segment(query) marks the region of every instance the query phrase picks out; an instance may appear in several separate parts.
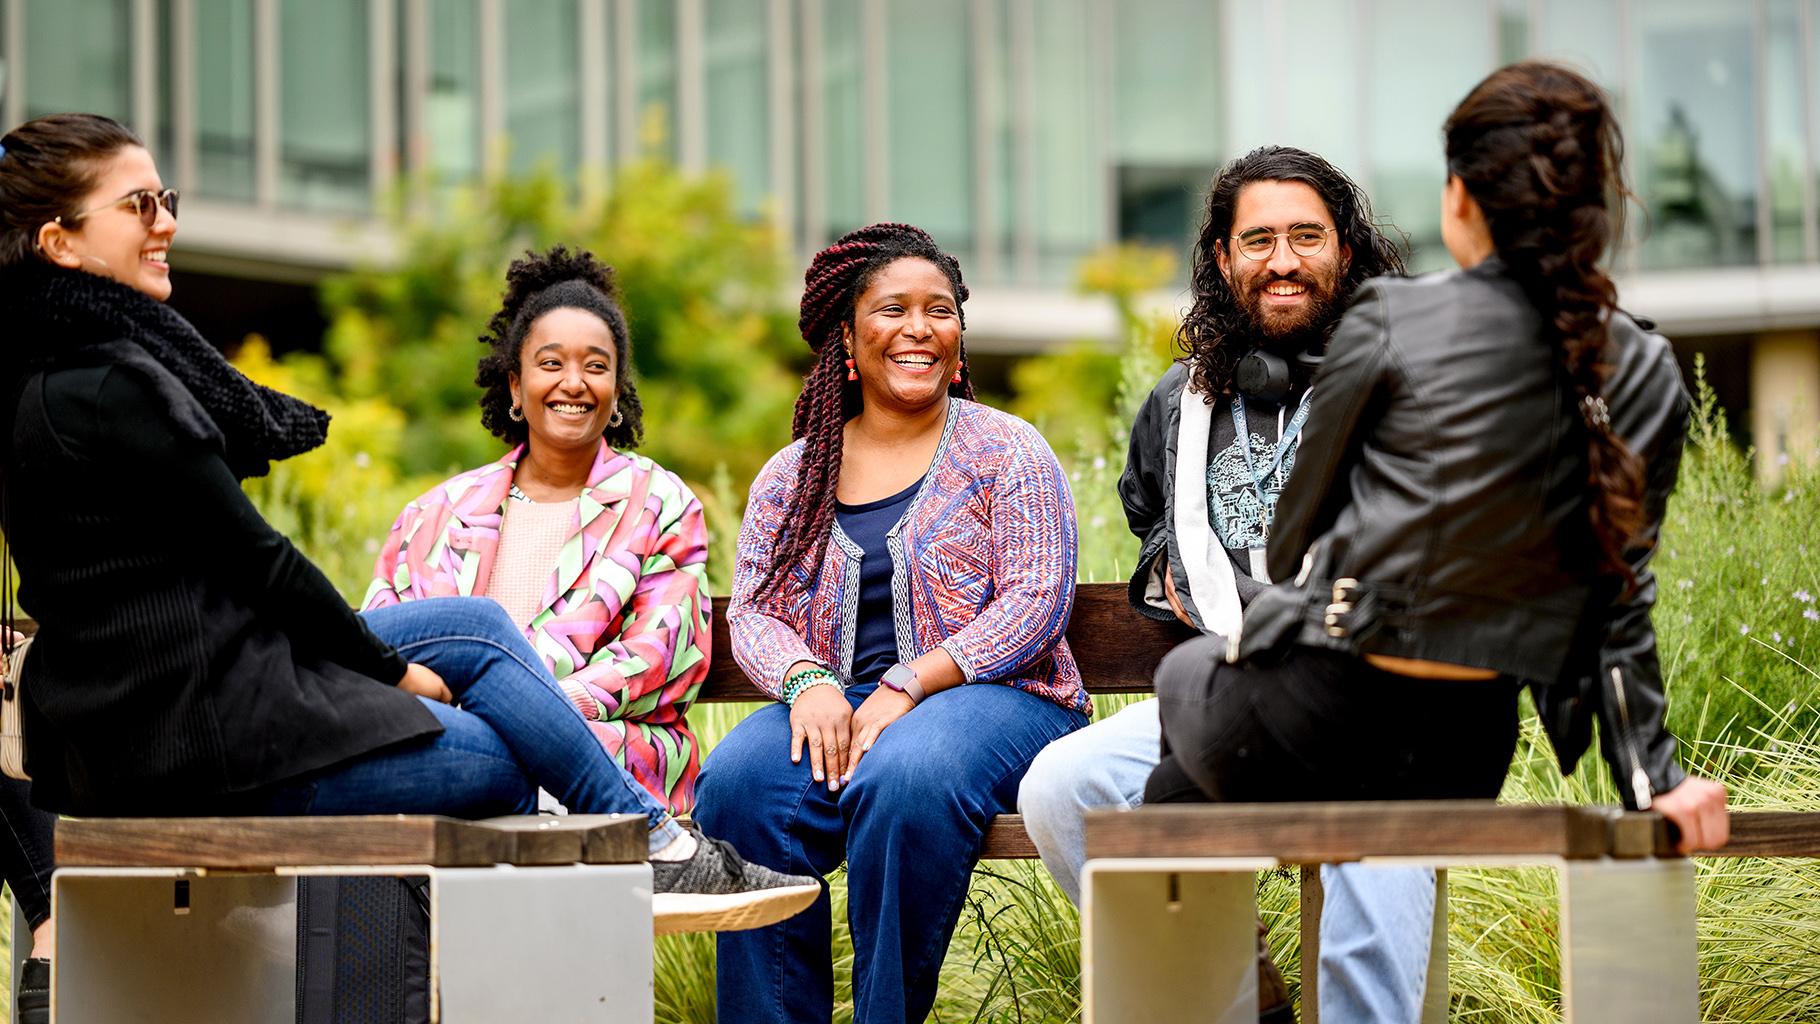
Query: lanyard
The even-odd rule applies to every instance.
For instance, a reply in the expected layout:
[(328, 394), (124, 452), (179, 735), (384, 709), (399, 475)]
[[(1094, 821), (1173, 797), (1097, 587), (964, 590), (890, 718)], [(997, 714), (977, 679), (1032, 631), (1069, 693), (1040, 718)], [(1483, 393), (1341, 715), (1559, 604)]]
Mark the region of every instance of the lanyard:
[(1296, 440), (1308, 416), (1312, 391), (1311, 387), (1303, 396), (1296, 412), (1285, 427), (1280, 425), (1280, 435), (1273, 458), (1260, 474), (1251, 453), (1250, 437), (1243, 395), (1234, 395), (1231, 410), (1236, 436), (1249, 474), (1264, 511), (1262, 533), (1267, 541), (1271, 524), (1274, 519), (1274, 507), (1282, 486), (1280, 476), (1274, 489), (1267, 486), (1272, 477), (1277, 475), (1287, 453), (1295, 447)]

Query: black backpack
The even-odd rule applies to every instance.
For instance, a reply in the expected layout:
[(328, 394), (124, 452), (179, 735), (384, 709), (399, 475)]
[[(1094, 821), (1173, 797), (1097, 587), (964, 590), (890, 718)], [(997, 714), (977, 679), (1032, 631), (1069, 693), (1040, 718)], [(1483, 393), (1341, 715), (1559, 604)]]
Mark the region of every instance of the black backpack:
[(423, 877), (403, 878), (380, 876), (298, 877), (297, 902), (297, 1024), (429, 1024), (429, 880)]

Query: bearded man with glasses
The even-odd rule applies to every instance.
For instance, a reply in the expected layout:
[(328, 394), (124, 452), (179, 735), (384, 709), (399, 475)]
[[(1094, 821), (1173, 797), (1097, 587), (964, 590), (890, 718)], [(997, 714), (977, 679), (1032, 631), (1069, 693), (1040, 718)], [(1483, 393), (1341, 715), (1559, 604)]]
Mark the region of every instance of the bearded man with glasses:
[[(1192, 272), (1194, 301), (1177, 335), (1184, 354), (1157, 383), (1136, 418), (1119, 490), (1130, 528), (1143, 542), (1128, 594), (1135, 609), (1151, 618), (1176, 619), (1205, 634), (1236, 636), (1244, 606), (1270, 582), (1263, 555), (1277, 498), (1294, 464), (1302, 425), (1313, 401), (1343, 401), (1346, 396), (1313, 395), (1310, 382), (1349, 293), (1368, 277), (1405, 272), (1398, 246), (1375, 226), (1369, 202), (1355, 183), (1319, 156), (1287, 147), (1262, 147), (1229, 162), (1214, 180)], [(1426, 869), (1368, 869), (1355, 865), (1323, 868), (1326, 892), (1317, 990), (1324, 1024), (1417, 1022), (1422, 1011), (1435, 893), (1433, 872)], [(1036, 758), (1021, 785), (1018, 806), (1042, 859), (1066, 894), (1079, 904), (1086, 811), (1138, 806), (1162, 751), (1158, 701), (1149, 698), (1052, 744)], [(1260, 1020), (1293, 1020), (1282, 977), (1260, 953)]]

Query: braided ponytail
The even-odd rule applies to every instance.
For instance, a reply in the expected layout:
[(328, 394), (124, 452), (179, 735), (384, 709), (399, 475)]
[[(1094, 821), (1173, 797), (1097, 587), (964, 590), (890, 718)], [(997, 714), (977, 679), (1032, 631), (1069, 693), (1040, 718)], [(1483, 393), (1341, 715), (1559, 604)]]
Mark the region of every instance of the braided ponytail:
[[(818, 570), (832, 531), (846, 422), (864, 408), (858, 381), (848, 381), (842, 327), (853, 323), (857, 298), (886, 266), (905, 258), (927, 260), (947, 277), (960, 304), (969, 296), (957, 259), (940, 249), (926, 231), (906, 224), (880, 223), (850, 232), (814, 256), (806, 272), (798, 325), (802, 337), (818, 355), (794, 407), (792, 437), (803, 441), (791, 508), (763, 586), (774, 586), (788, 578), (789, 569), (807, 556), (812, 580)], [(949, 394), (972, 400), (974, 394), (963, 341), (961, 348), (961, 383), (949, 385)], [(964, 312), (957, 311), (964, 332)]]
[(1602, 390), (1610, 367), (1604, 359), (1616, 306), (1616, 286), (1598, 264), (1616, 235), (1611, 197), (1625, 195), (1620, 178), (1622, 138), (1602, 90), (1579, 74), (1555, 65), (1532, 61), (1509, 65), (1486, 78), (1454, 110), (1445, 127), (1448, 168), (1483, 210), (1497, 252), (1546, 320), (1563, 379), (1570, 388), (1587, 436), (1587, 486), (1590, 526), (1602, 553), (1602, 569), (1635, 583), (1625, 552), (1645, 522), (1642, 463), (1613, 431)]

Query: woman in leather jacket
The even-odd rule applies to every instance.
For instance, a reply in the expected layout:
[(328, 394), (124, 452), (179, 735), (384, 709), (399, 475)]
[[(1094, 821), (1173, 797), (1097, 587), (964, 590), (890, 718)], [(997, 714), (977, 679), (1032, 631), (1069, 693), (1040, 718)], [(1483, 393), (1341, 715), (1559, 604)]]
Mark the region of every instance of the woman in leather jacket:
[(1268, 543), (1272, 587), (1252, 602), (1238, 634), (1186, 643), (1158, 670), (1165, 757), (1150, 781), (1146, 801), (1496, 798), (1517, 742), (1517, 692), (1530, 685), (1564, 771), (1572, 772), (1599, 718), (1603, 752), (1628, 807), (1657, 809), (1680, 829), (1684, 849), (1719, 847), (1728, 836), (1723, 786), (1685, 775), (1675, 762), (1650, 617), (1657, 586), (1648, 564), (1678, 470), (1690, 406), (1668, 343), (1647, 324), (1618, 311), (1614, 284), (1598, 265), (1615, 235), (1610, 197), (1620, 195), (1621, 137), (1604, 93), (1578, 73), (1528, 61), (1495, 71), (1462, 100), (1445, 125), (1448, 176), (1442, 199), (1443, 238), (1461, 270), (1411, 279), (1376, 278), (1355, 293), (1315, 383), (1326, 398), (1312, 413)]

